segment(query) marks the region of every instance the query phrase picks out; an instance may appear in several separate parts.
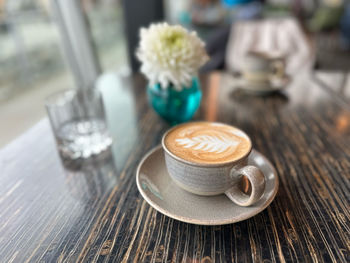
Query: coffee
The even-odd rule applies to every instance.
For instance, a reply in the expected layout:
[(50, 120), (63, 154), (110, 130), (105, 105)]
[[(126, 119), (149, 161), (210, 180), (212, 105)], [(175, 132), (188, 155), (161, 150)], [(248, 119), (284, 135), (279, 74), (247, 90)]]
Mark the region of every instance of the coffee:
[(207, 164), (220, 164), (234, 161), (246, 156), (250, 151), (252, 146), (249, 138), (245, 133), (238, 129), (229, 125), (207, 122), (193, 122), (180, 125), (174, 128), (168, 133), (164, 139), (164, 143), (166, 147), (171, 153), (180, 158), (194, 163)]

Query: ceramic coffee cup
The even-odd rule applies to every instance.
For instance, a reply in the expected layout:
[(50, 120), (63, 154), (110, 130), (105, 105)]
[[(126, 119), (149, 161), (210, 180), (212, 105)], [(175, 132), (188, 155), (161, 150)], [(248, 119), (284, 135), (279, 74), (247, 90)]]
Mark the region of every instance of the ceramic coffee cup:
[(250, 83), (255, 84), (263, 84), (269, 83), (273, 79), (283, 78), (285, 75), (285, 59), (282, 57), (273, 58), (264, 53), (258, 52), (250, 52), (245, 56), (245, 60), (243, 64), (242, 73), (243, 78)]
[[(162, 145), (165, 155), (166, 166), (169, 174), (173, 180), (177, 185), (185, 190), (195, 194), (208, 196), (224, 194), (235, 203), (241, 206), (249, 206), (257, 202), (263, 194), (265, 189), (265, 179), (263, 174), (259, 168), (247, 164), (247, 160), (252, 148), (251, 140), (244, 132), (235, 127), (219, 123), (205, 122), (193, 122), (179, 125), (172, 128), (163, 135), (162, 141)], [(234, 160), (229, 160), (230, 155), (226, 156), (224, 161), (216, 161), (214, 158), (207, 162), (205, 160), (195, 161), (175, 153), (175, 151), (170, 149), (169, 140), (176, 141), (168, 134), (173, 134), (180, 129), (185, 129), (189, 125), (198, 125), (203, 125), (195, 131), (196, 135), (191, 138), (184, 138), (176, 139), (188, 152), (191, 148), (196, 149), (201, 147), (210, 151), (214, 154), (216, 149), (213, 144), (216, 142), (215, 136), (220, 140), (229, 145), (238, 145), (230, 141), (228, 134), (230, 134), (229, 128), (233, 127), (232, 133), (238, 136), (238, 140), (244, 140), (245, 147)], [(249, 180), (251, 187), (251, 194), (246, 194), (240, 188), (243, 175)], [(224, 148), (227, 152), (226, 146), (219, 141), (218, 152), (221, 158), (223, 152), (219, 152)], [(212, 128), (210, 127), (219, 128), (219, 133), (214, 130), (211, 137), (208, 133)], [(228, 129), (228, 133), (220, 135), (220, 130), (224, 127)], [(209, 144), (205, 146), (205, 139), (209, 139)], [(186, 131), (181, 131), (180, 135), (187, 134)], [(209, 129), (205, 127), (210, 125)]]

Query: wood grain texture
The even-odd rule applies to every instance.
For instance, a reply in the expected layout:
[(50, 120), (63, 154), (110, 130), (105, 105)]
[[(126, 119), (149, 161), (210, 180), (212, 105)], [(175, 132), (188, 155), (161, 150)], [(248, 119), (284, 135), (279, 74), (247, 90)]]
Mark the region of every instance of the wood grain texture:
[[(169, 127), (147, 105), (143, 79), (137, 75), (132, 79), (123, 79), (114, 86), (105, 87), (104, 91), (111, 132), (115, 140), (111, 153), (86, 163), (73, 163), (59, 159), (48, 121), (44, 120), (12, 143), (0, 151), (0, 262), (266, 262), (350, 262), (350, 256), (350, 112), (332, 93), (321, 87), (309, 76), (298, 76), (287, 91), (266, 97), (249, 96), (238, 90), (232, 90), (229, 75), (214, 73), (201, 78), (204, 93), (202, 105), (195, 119), (207, 119), (224, 122), (240, 127), (250, 135), (256, 149), (268, 157), (275, 166), (280, 178), (280, 189), (274, 202), (265, 210), (251, 219), (235, 224), (220, 226), (198, 226), (180, 222), (162, 215), (149, 206), (138, 193), (135, 181), (135, 168), (144, 154), (159, 143), (162, 135)], [(215, 90), (210, 87), (214, 82)]]

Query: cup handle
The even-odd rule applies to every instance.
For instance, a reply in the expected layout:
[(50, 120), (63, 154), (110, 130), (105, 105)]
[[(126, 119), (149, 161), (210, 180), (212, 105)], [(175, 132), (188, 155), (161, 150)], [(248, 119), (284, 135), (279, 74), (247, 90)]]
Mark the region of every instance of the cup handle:
[(241, 206), (249, 206), (255, 203), (260, 199), (263, 194), (265, 190), (265, 177), (261, 170), (254, 166), (249, 165), (239, 169), (232, 168), (230, 176), (236, 182), (242, 178), (242, 176), (246, 176), (250, 182), (251, 186), (251, 194), (249, 195), (245, 194), (239, 187), (239, 184), (235, 183), (233, 187), (227, 190), (225, 193), (230, 200), (237, 204)]
[(280, 79), (284, 77), (285, 75), (285, 64), (284, 60), (280, 59), (276, 59), (271, 62), (272, 73), (273, 72), (271, 75), (272, 78), (278, 78)]

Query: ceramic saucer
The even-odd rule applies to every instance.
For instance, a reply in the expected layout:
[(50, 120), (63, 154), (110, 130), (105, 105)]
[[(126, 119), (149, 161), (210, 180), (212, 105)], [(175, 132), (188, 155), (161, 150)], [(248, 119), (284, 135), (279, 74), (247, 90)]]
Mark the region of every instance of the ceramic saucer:
[(287, 76), (282, 77), (284, 78), (276, 78), (272, 80), (268, 83), (253, 83), (255, 82), (248, 81), (241, 77), (236, 77), (234, 81), (235, 85), (236, 86), (240, 89), (246, 92), (258, 95), (263, 95), (273, 93), (277, 91), (280, 91), (288, 87), (288, 83), (290, 82), (290, 78)]
[(160, 212), (172, 218), (188, 223), (204, 225), (219, 225), (233, 223), (247, 219), (257, 214), (266, 208), (272, 201), (277, 193), (278, 185), (278, 178), (275, 170), (271, 163), (260, 153), (253, 149), (247, 162), (260, 168), (264, 174), (266, 179), (266, 187), (265, 192), (261, 199), (254, 205), (249, 207), (240, 207), (229, 200), (225, 195), (211, 196), (201, 196), (192, 194), (180, 188), (173, 182), (168, 173), (166, 168), (163, 149), (159, 146), (149, 152), (141, 161), (137, 169), (136, 176), (136, 180), (139, 191), (145, 200), (154, 208)]

